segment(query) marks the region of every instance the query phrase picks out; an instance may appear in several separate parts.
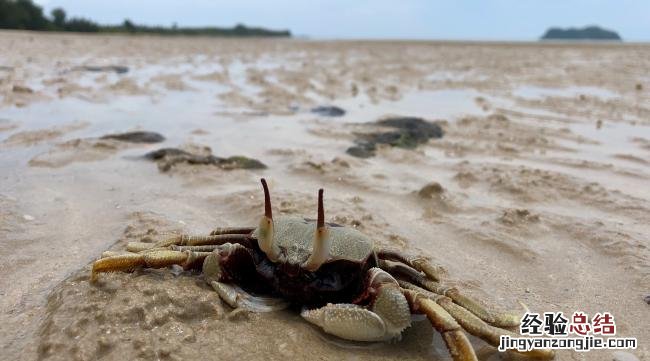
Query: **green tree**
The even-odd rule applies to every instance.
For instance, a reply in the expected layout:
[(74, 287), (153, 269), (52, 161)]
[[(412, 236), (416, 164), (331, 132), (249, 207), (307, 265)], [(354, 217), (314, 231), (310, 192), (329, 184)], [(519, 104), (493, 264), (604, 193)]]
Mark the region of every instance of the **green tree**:
[(66, 22), (64, 27), (66, 31), (81, 32), (96, 32), (100, 31), (100, 26), (92, 21), (82, 18), (72, 18)]
[(66, 18), (66, 14), (64, 10), (61, 8), (56, 8), (51, 11), (51, 17), (52, 15), (54, 25), (59, 29), (63, 29), (65, 25)]
[(128, 19), (125, 19), (123, 23), (123, 28), (128, 32), (133, 33), (136, 31), (136, 27), (132, 21)]
[(42, 8), (36, 5), (30, 0), (0, 0), (0, 28), (31, 30), (46, 30), (50, 25), (49, 21), (44, 17)]

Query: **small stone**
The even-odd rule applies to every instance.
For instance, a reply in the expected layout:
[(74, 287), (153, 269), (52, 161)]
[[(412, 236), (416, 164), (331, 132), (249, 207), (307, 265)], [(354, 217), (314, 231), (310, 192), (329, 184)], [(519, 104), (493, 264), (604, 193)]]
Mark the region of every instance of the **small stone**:
[(136, 143), (157, 143), (165, 141), (165, 137), (158, 133), (146, 131), (133, 131), (131, 132), (120, 133), (114, 134), (110, 134), (102, 136), (101, 139), (111, 139), (125, 142)]
[(268, 167), (265, 164), (256, 159), (250, 158), (243, 156), (233, 156), (228, 158), (227, 158), (221, 162), (220, 167), (224, 169), (264, 169)]
[(531, 289), (530, 288), (526, 288), (525, 291), (525, 293), (531, 293)]
[(648, 304), (650, 304), (650, 294), (649, 294), (644, 297), (644, 301)]
[(358, 144), (360, 145), (350, 147), (346, 151), (346, 153), (352, 156), (360, 158), (369, 158), (375, 155), (375, 152), (376, 148), (374, 144)]
[(128, 72), (129, 68), (125, 66), (117, 65), (99, 66), (85, 65), (87, 66), (82, 66), (74, 68), (73, 70), (82, 70), (92, 72), (113, 72), (119, 74), (124, 74)]
[(16, 93), (30, 94), (34, 91), (30, 88), (26, 86), (18, 85), (14, 85), (12, 89), (13, 92)]
[(311, 112), (322, 116), (333, 117), (339, 117), (345, 115), (345, 110), (341, 108), (334, 106), (319, 106), (312, 109), (311, 108)]
[(32, 221), (36, 219), (33, 216), (26, 214), (24, 216), (23, 214), (23, 219), (27, 221)]

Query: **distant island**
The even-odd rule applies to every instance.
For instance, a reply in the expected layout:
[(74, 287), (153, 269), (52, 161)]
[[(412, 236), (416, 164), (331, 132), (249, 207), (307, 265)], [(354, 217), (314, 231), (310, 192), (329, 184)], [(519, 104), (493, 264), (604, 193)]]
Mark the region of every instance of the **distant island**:
[(582, 28), (550, 28), (541, 38), (541, 40), (598, 40), (621, 41), (623, 40), (616, 32), (598, 27), (599, 26), (589, 26)]
[(118, 33), (141, 34), (184, 35), (199, 35), (233, 37), (291, 37), (291, 32), (287, 30), (272, 30), (256, 27), (250, 27), (240, 24), (231, 28), (213, 27), (180, 27), (175, 24), (169, 27), (139, 25), (126, 18), (122, 24), (116, 25), (102, 25), (84, 18), (75, 17), (68, 19), (65, 11), (61, 8), (56, 8), (51, 11), (50, 17), (45, 16), (41, 7), (29, 0), (0, 0), (0, 29), (47, 31), (61, 31), (95, 33)]

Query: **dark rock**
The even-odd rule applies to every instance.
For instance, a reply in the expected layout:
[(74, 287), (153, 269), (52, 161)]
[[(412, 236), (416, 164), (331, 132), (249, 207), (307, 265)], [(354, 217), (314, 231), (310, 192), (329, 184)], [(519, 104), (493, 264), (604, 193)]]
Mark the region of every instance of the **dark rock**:
[(33, 90), (30, 88), (26, 86), (18, 85), (13, 85), (12, 90), (15, 93), (29, 94), (33, 93)]
[(178, 157), (187, 156), (191, 156), (192, 154), (186, 151), (176, 148), (163, 148), (150, 152), (144, 155), (144, 157), (150, 160), (158, 160), (162, 159), (166, 157), (173, 157), (180, 156)]
[(349, 147), (346, 151), (347, 154), (360, 158), (369, 158), (375, 155), (375, 152), (376, 148), (374, 144), (364, 143), (366, 144), (360, 144), (356, 146)]
[(146, 153), (143, 157), (149, 160), (158, 160), (163, 158), (167, 156), (174, 156), (187, 154), (189, 155), (190, 153), (180, 149), (176, 148), (160, 148), (160, 149)]
[(338, 117), (342, 116), (346, 114), (345, 110), (339, 107), (333, 106), (319, 106), (314, 108), (313, 109), (312, 107), (311, 112), (322, 116), (333, 117)]
[(565, 29), (561, 28), (550, 28), (541, 38), (541, 40), (601, 40), (622, 41), (622, 38), (614, 31), (604, 29), (597, 26), (588, 26), (583, 28), (569, 28)]
[(220, 167), (227, 169), (263, 169), (267, 168), (265, 164), (258, 160), (242, 156), (234, 156), (227, 158), (220, 160)]
[(650, 304), (650, 294), (649, 294), (644, 297), (644, 301), (648, 304)]
[(101, 139), (112, 139), (125, 142), (136, 143), (157, 143), (161, 142), (165, 140), (164, 136), (158, 133), (145, 131), (133, 131), (131, 132), (120, 133), (114, 134), (110, 134), (102, 136)]
[(374, 156), (377, 144), (386, 144), (391, 146), (409, 149), (413, 149), (433, 138), (440, 138), (444, 135), (441, 127), (435, 123), (428, 122), (420, 118), (412, 117), (400, 117), (381, 120), (371, 124), (375, 126), (393, 128), (397, 129), (389, 131), (357, 134), (356, 145), (347, 149), (347, 153), (355, 157), (366, 158)]
[(185, 163), (193, 165), (213, 165), (225, 170), (240, 169), (263, 169), (267, 168), (265, 164), (255, 159), (242, 156), (234, 156), (227, 158), (217, 157), (211, 154), (194, 154), (187, 151), (176, 148), (162, 148), (148, 153), (143, 157), (157, 162), (160, 171), (164, 172), (168, 171), (175, 165), (181, 163)]
[(80, 70), (94, 72), (114, 72), (118, 74), (124, 74), (128, 72), (129, 68), (125, 66), (113, 65), (109, 65), (107, 66), (80, 66), (75, 68), (75, 70)]

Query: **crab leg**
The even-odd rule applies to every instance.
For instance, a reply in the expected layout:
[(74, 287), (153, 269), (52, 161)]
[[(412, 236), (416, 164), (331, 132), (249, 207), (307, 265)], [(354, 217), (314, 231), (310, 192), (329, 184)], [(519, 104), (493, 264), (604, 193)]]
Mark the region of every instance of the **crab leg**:
[(244, 234), (226, 234), (202, 236), (194, 236), (181, 234), (167, 239), (157, 243), (156, 247), (164, 247), (174, 245), (186, 246), (211, 245), (215, 245), (240, 241), (244, 240), (249, 237)]
[(248, 235), (252, 233), (255, 229), (255, 227), (218, 227), (211, 231), (210, 235), (215, 235), (236, 234), (244, 234)]
[(173, 235), (163, 240), (156, 242), (129, 242), (127, 245), (127, 250), (133, 252), (140, 252), (158, 248), (161, 249), (165, 249), (174, 246), (190, 246), (213, 245), (218, 245), (228, 243), (239, 243), (250, 244), (250, 238), (248, 234), (227, 234), (211, 235), (207, 236), (178, 234), (179, 235)]
[(139, 253), (131, 253), (119, 255), (115, 255), (100, 259), (94, 262), (91, 274), (91, 282), (96, 281), (99, 273), (123, 271), (129, 271), (139, 267), (158, 268), (162, 268), (173, 265), (180, 265), (186, 268), (190, 268), (198, 262), (203, 260), (209, 253), (205, 252), (183, 252), (167, 250), (156, 250), (152, 251)]
[(210, 284), (218, 294), (220, 298), (233, 308), (239, 308), (253, 312), (261, 313), (262, 312), (271, 312), (281, 310), (288, 307), (289, 303), (279, 298), (253, 296), (237, 286), (216, 281), (210, 281)]
[[(452, 317), (469, 333), (484, 340), (489, 344), (495, 347), (499, 346), (501, 335), (508, 335), (515, 338), (520, 337), (512, 332), (489, 325), (474, 314), (466, 309), (454, 303), (450, 298), (430, 292), (417, 286), (405, 281), (398, 281), (406, 294), (417, 294), (420, 298), (425, 298), (441, 307), (446, 313)], [(555, 356), (553, 350), (537, 349), (527, 352), (523, 352), (522, 354), (532, 358), (551, 359)]]
[(204, 252), (211, 252), (218, 248), (221, 245), (210, 245), (188, 246), (179, 246), (173, 245), (172, 247), (171, 245), (171, 250), (184, 252), (183, 251)]
[(447, 287), (438, 282), (429, 279), (421, 273), (414, 269), (404, 264), (387, 261), (380, 259), (379, 264), (381, 268), (394, 275), (399, 278), (404, 279), (436, 294), (447, 296), (457, 304), (468, 310), (482, 320), (492, 325), (499, 327), (514, 327), (518, 325), (521, 317), (517, 315), (509, 313), (501, 313), (488, 309), (472, 298), (464, 294), (455, 287)]
[(387, 249), (379, 249), (377, 252), (377, 258), (403, 263), (423, 273), (433, 280), (436, 281), (440, 281), (444, 272), (443, 267), (431, 265), (426, 258), (415, 256), (405, 254), (397, 250)]
[(478, 360), (472, 346), (467, 338), (458, 322), (442, 307), (437, 303), (430, 299), (412, 290), (402, 289), (403, 292), (406, 297), (413, 312), (425, 314), (435, 329), (440, 332), (454, 361), (476, 361)]

